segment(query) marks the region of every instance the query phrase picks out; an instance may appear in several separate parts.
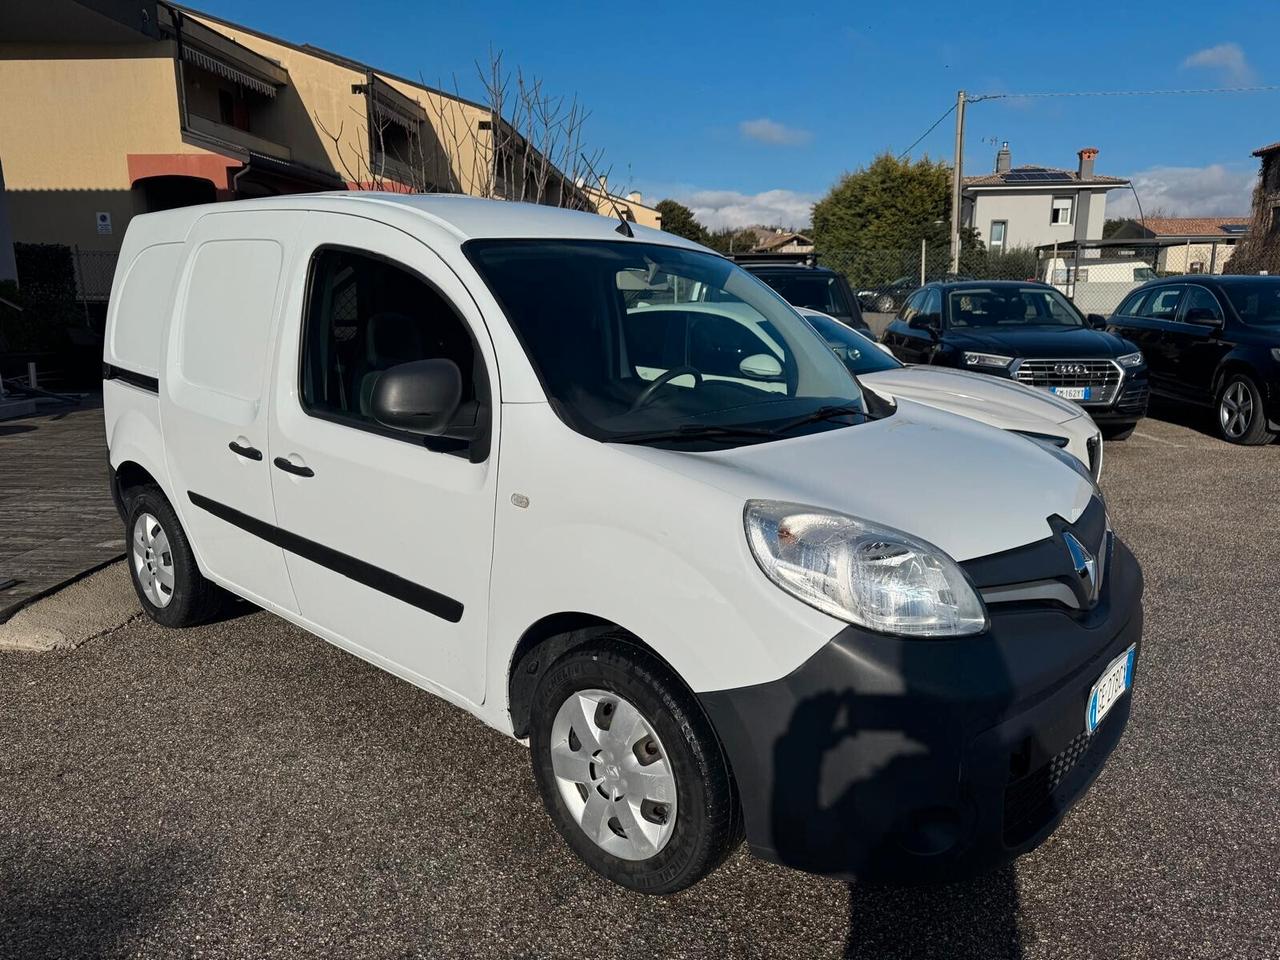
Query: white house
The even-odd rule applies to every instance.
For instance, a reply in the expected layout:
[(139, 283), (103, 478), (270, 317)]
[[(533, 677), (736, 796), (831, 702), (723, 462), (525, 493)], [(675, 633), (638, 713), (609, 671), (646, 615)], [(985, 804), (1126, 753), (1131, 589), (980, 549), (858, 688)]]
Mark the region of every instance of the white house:
[(1099, 150), (1091, 147), (1078, 151), (1079, 164), (1076, 171), (1038, 166), (1012, 166), (1009, 147), (1006, 141), (998, 152), (993, 174), (965, 177), (962, 196), (962, 225), (975, 229), (990, 251), (1003, 251), (1015, 247), (1033, 247), (1071, 241), (1097, 240), (1102, 238), (1107, 190), (1129, 186), (1127, 179), (1100, 175), (1094, 173), (1094, 162)]

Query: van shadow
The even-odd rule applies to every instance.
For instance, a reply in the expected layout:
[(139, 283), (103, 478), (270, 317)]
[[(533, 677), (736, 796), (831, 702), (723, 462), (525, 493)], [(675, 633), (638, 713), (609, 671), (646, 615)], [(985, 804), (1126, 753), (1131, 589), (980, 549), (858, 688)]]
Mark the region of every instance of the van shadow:
[(844, 957), (865, 960), (900, 957), (916, 960), (1021, 960), (1025, 954), (1017, 921), (1018, 899), (1015, 868), (1008, 866), (968, 881), (944, 886), (902, 887), (850, 884), (849, 924)]
[[(1017, 919), (1019, 904), (1015, 870), (1008, 866), (959, 882), (907, 885), (897, 884), (895, 868), (909, 859), (929, 867), (970, 842), (978, 828), (969, 784), (961, 784), (960, 771), (969, 764), (999, 778), (1008, 774), (1009, 758), (968, 753), (970, 740), (1005, 714), (1013, 696), (1006, 663), (994, 643), (962, 644), (913, 640), (863, 647), (854, 639), (841, 652), (842, 661), (825, 665), (823, 684), (834, 686), (800, 701), (773, 752), (772, 833), (779, 857), (825, 874), (878, 878), (876, 883), (856, 881), (849, 884), (849, 922), (845, 956), (863, 958), (891, 957), (1016, 960), (1024, 955)], [(955, 695), (966, 688), (973, 699), (964, 709), (955, 706)], [(842, 689), (837, 674), (849, 677)]]

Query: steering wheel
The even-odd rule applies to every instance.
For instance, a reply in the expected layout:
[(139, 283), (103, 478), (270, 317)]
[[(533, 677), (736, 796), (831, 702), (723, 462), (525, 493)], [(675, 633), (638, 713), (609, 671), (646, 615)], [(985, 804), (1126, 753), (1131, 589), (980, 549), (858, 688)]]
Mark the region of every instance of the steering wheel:
[(696, 368), (687, 365), (673, 368), (655, 378), (637, 397), (631, 405), (628, 412), (634, 412), (648, 405), (653, 399), (659, 389), (667, 384), (678, 376), (687, 375), (693, 376), (695, 381), (695, 388), (702, 385), (703, 379), (700, 371)]

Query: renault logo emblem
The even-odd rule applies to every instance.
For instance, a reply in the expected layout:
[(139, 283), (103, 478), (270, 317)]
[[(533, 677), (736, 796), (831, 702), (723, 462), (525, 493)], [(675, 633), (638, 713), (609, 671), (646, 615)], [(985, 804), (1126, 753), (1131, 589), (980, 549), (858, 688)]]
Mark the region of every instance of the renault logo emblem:
[(1060, 375), (1069, 376), (1082, 376), (1088, 373), (1088, 368), (1085, 364), (1077, 363), (1057, 363), (1054, 368), (1054, 372)]
[(1091, 603), (1097, 599), (1098, 591), (1098, 568), (1097, 559), (1070, 532), (1063, 532), (1063, 538), (1072, 562), (1073, 568), (1082, 582), (1087, 585), (1087, 595)]

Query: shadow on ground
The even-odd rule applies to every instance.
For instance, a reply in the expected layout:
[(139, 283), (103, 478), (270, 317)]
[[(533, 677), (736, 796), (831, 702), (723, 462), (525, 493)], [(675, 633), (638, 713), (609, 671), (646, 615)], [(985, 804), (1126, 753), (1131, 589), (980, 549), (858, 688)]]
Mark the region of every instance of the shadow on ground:
[(1010, 866), (960, 884), (905, 888), (854, 884), (849, 887), (849, 928), (844, 957), (860, 960), (887, 960), (893, 958), (964, 960), (1021, 960), (1024, 954), (1017, 921), (1018, 895), (1014, 868)]
[[(149, 851), (114, 850), (100, 858), (77, 850), (56, 863), (30, 864), (29, 838), (18, 850), (5, 850), (0, 865), (0, 956), (30, 958), (100, 958), (132, 956), (179, 895), (180, 877), (174, 865), (186, 859), (182, 854), (165, 855)], [(38, 885), (31, 885), (30, 877), (39, 877)]]

